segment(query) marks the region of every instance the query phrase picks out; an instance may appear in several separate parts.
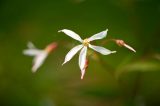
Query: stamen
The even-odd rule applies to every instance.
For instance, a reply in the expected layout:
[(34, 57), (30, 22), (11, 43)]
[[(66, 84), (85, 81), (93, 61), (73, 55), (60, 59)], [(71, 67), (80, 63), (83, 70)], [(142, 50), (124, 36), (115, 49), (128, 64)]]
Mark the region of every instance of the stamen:
[(83, 44), (84, 46), (88, 46), (90, 42), (87, 38), (83, 40)]

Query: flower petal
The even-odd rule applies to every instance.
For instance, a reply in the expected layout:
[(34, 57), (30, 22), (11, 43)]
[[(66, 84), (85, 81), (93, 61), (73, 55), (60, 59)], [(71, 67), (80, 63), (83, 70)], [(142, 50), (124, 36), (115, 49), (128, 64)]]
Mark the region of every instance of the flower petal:
[(33, 63), (32, 72), (36, 72), (39, 67), (44, 63), (44, 61), (48, 55), (48, 53), (44, 51), (42, 52), (35, 57), (33, 61)]
[(89, 47), (98, 52), (104, 55), (108, 55), (112, 53), (116, 53), (116, 51), (111, 51), (103, 47), (97, 46), (96, 46), (89, 44)]
[(87, 52), (87, 48), (88, 47), (84, 46), (81, 51), (79, 57), (79, 66), (81, 70), (81, 74), (83, 74), (83, 70), (85, 65)]
[(35, 49), (36, 48), (32, 42), (28, 42), (27, 45), (27, 47), (31, 49)]
[(74, 32), (70, 30), (66, 29), (64, 29), (57, 32), (63, 32), (67, 35), (73, 38), (74, 39), (79, 41), (82, 42), (82, 40), (80, 36)]
[(81, 71), (81, 79), (83, 79), (85, 74), (85, 71), (87, 70), (83, 69)]
[(106, 29), (106, 30), (101, 32), (94, 35), (87, 39), (90, 41), (96, 40), (99, 39), (104, 39), (102, 38), (106, 37), (108, 29)]
[(81, 78), (82, 80), (84, 76), (87, 68), (88, 68), (89, 62), (89, 61), (90, 60), (86, 59), (84, 68), (81, 70)]
[(72, 58), (83, 46), (84, 45), (80, 45), (76, 46), (69, 51), (65, 57), (65, 59), (62, 65), (66, 63), (67, 62), (72, 59)]
[(40, 54), (42, 51), (43, 50), (33, 49), (27, 49), (23, 51), (23, 53), (24, 55), (33, 56)]
[(135, 50), (130, 46), (126, 44), (124, 44), (124, 46), (134, 52), (136, 52), (136, 50)]

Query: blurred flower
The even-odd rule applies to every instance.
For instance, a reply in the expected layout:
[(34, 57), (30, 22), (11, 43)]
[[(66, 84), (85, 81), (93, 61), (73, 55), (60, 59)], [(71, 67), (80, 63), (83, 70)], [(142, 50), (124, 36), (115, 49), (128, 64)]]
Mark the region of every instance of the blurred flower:
[(95, 40), (102, 39), (105, 37), (106, 37), (106, 36), (108, 29), (99, 33), (98, 33), (94, 35), (89, 38), (87, 38), (83, 40), (81, 38), (79, 35), (72, 31), (67, 29), (62, 29), (64, 30), (60, 30), (59, 32), (63, 32), (67, 35), (80, 42), (81, 43), (83, 44), (79, 45), (78, 45), (73, 48), (69, 51), (65, 57), (64, 63), (62, 64), (64, 64), (70, 60), (71, 60), (74, 55), (80, 50), (82, 51), (80, 51), (79, 60), (79, 65), (81, 72), (81, 79), (82, 79), (84, 75), (84, 71), (86, 70), (84, 70), (86, 61), (87, 49), (88, 47), (91, 48), (96, 51), (104, 55), (108, 55), (112, 53), (114, 53), (117, 51), (111, 51), (103, 47), (91, 45), (90, 42), (91, 41)]
[(132, 47), (126, 44), (123, 40), (121, 40), (117, 39), (119, 40), (115, 39), (113, 40), (115, 41), (117, 45), (122, 46), (123, 46), (134, 52), (136, 52)]
[(34, 56), (33, 63), (32, 72), (36, 72), (39, 67), (43, 64), (46, 58), (50, 52), (56, 49), (57, 45), (58, 44), (54, 42), (50, 44), (47, 46), (46, 47), (44, 50), (37, 49), (30, 41), (27, 46), (28, 46), (28, 49), (24, 50), (23, 53), (24, 55), (33, 56)]

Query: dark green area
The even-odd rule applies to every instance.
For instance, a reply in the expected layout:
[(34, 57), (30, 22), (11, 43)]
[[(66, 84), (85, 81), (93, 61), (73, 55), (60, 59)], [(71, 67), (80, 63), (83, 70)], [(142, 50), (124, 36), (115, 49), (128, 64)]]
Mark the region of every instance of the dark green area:
[[(160, 96), (160, 0), (44, 0), (1, 0), (0, 3), (0, 78), (0, 106), (159, 106), (160, 104), (159, 98)], [(89, 66), (85, 75), (84, 80), (80, 80), (80, 71), (78, 65), (78, 54), (69, 62), (62, 67), (61, 65), (66, 54), (77, 42), (64, 34), (56, 32), (65, 28), (70, 29), (79, 34), (83, 38), (89, 37), (94, 34), (104, 30), (107, 28), (109, 29), (108, 35), (106, 39), (112, 38), (123, 39), (128, 44), (136, 49), (137, 53), (134, 53), (123, 47), (118, 47), (115, 43), (111, 42), (103, 46), (111, 50), (117, 50), (116, 54), (105, 56), (98, 54), (98, 60), (90, 58)], [(31, 72), (32, 58), (23, 55), (22, 51), (27, 48), (26, 45), (28, 41), (32, 41), (38, 48), (45, 48), (46, 45), (54, 41), (67, 41), (71, 42), (70, 47), (63, 47), (61, 46), (48, 57), (40, 69), (34, 74)], [(101, 41), (96, 42), (98, 46), (101, 45)]]

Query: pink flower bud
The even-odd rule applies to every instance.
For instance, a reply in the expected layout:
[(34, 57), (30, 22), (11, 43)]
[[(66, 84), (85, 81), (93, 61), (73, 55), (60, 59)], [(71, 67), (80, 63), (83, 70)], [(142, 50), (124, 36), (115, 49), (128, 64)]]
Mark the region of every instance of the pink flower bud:
[(123, 46), (134, 52), (136, 52), (132, 47), (126, 44), (123, 40), (116, 39), (113, 41), (115, 41), (117, 45), (122, 47)]
[(116, 44), (119, 46), (124, 46), (125, 42), (122, 40), (115, 40)]

